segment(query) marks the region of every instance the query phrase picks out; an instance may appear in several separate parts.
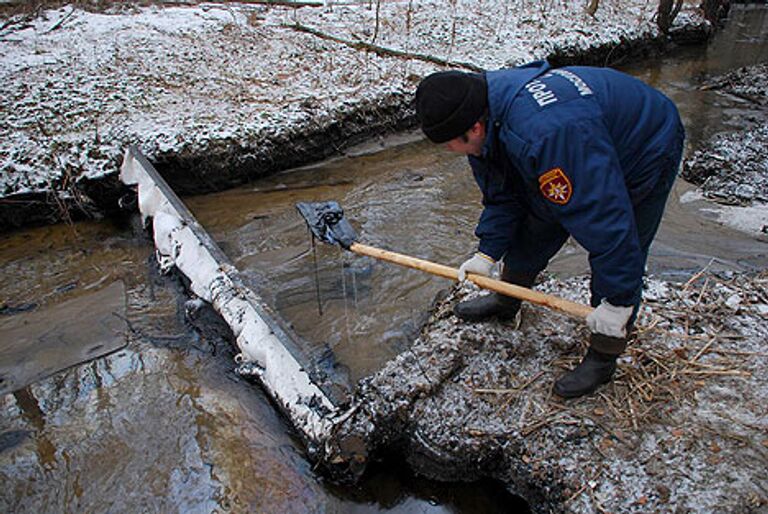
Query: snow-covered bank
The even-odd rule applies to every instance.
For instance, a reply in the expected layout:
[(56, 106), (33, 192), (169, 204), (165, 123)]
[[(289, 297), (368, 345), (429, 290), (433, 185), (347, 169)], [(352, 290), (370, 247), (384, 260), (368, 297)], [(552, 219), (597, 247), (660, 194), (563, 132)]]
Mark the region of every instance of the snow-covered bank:
[(765, 237), (768, 232), (768, 124), (768, 63), (738, 69), (719, 77), (711, 78), (704, 87), (720, 91), (725, 94), (740, 98), (748, 107), (749, 114), (740, 116), (740, 129), (730, 132), (723, 132), (713, 135), (707, 142), (694, 152), (686, 162), (683, 171), (683, 178), (701, 187), (699, 191), (689, 193), (683, 200), (695, 201), (703, 197), (714, 202), (707, 208), (719, 222), (758, 237)]
[[(412, 347), (361, 384), (354, 404), (359, 406), (337, 433), (369, 442), (369, 453), (396, 443), (407, 448), (410, 464), (421, 473), (442, 479), (468, 480), (491, 475), (504, 481), (512, 492), (526, 497), (535, 512), (761, 512), (768, 504), (765, 464), (768, 460), (768, 420), (765, 415), (768, 383), (766, 275), (716, 275), (702, 271), (683, 285), (648, 279), (638, 331), (621, 361), (614, 381), (587, 397), (565, 402), (552, 395), (552, 381), (579, 361), (588, 337), (584, 326), (549, 310), (525, 304), (521, 326), (500, 322), (463, 323), (452, 314), (451, 305), (476, 292), (458, 288), (440, 304)], [(582, 301), (589, 296), (587, 276), (564, 281), (550, 280), (537, 287)]]
[[(124, 147), (136, 143), (180, 192), (217, 190), (277, 170), (325, 157), (364, 137), (408, 124), (411, 95), (419, 79), (440, 66), (425, 60), (365, 51), (296, 29), (298, 25), (345, 41), (370, 43), (396, 51), (489, 68), (517, 64), (537, 58), (583, 54), (595, 49), (620, 57), (622, 45), (645, 42), (658, 36), (653, 19), (656, 4), (642, 0), (602, 2), (594, 18), (584, 12), (583, 2), (538, 2), (507, 5), (483, 0), (450, 3), (433, 1), (383, 3), (379, 12), (363, 4), (297, 8), (232, 3), (204, 4), (195, 7), (139, 8), (112, 14), (87, 12), (71, 7), (46, 11), (26, 25), (9, 25), (0, 35), (0, 227), (7, 228), (43, 217), (63, 217), (68, 206), (94, 212), (114, 202), (115, 178)], [(677, 25), (690, 24), (705, 32), (707, 25), (692, 8), (680, 14)]]

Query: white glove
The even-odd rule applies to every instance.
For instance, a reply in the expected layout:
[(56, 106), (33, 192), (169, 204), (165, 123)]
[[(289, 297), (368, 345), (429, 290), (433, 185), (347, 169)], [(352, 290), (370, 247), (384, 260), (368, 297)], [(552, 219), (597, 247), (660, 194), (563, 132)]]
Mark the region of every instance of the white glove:
[(615, 306), (603, 299), (598, 307), (586, 317), (588, 327), (593, 333), (597, 333), (617, 338), (624, 338), (627, 336), (626, 325), (633, 311), (634, 307)]
[(458, 274), (458, 279), (460, 282), (466, 280), (466, 273), (474, 273), (485, 276), (490, 276), (494, 266), (495, 262), (492, 258), (480, 252), (476, 252), (471, 258), (467, 260), (459, 267)]

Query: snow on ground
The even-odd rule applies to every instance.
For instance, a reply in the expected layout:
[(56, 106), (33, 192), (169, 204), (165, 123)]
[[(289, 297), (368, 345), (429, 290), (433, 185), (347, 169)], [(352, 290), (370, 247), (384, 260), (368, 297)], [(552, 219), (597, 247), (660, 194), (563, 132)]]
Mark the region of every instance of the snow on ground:
[[(701, 211), (712, 214), (719, 224), (728, 226), (737, 230), (755, 235), (768, 234), (768, 203), (760, 202), (753, 202), (747, 206), (731, 205), (727, 205), (707, 202), (702, 204)], [(680, 199), (681, 203), (687, 203), (700, 201), (705, 202), (708, 197), (700, 190), (686, 192)]]
[[(765, 409), (768, 380), (766, 275), (714, 274), (703, 270), (683, 285), (648, 279), (638, 329), (618, 367), (614, 380), (589, 396), (565, 402), (552, 394), (552, 382), (581, 359), (588, 336), (582, 322), (525, 303), (521, 326), (502, 322), (464, 323), (451, 313), (453, 303), (479, 293), (466, 286), (458, 287), (437, 308), (414, 345), (361, 384), (355, 405), (361, 405), (340, 433), (365, 433), (370, 441), (388, 443), (395, 433), (404, 436), (413, 468), (437, 478), (469, 480), (490, 474), (503, 480), (511, 490), (528, 498), (535, 512), (764, 512), (768, 502), (765, 467), (768, 457), (768, 420)], [(536, 288), (584, 303), (589, 296), (587, 276), (563, 280), (549, 279)]]
[(699, 186), (698, 190), (687, 193), (682, 200), (689, 202), (705, 199), (714, 201), (702, 209), (713, 214), (720, 223), (757, 236), (768, 234), (768, 124), (768, 75), (768, 64), (759, 64), (738, 69), (710, 80), (705, 87), (742, 98), (751, 107), (750, 114), (743, 118), (741, 129), (730, 132), (721, 132), (712, 136), (686, 160), (682, 174), (685, 179)]
[[(343, 48), (332, 51), (331, 44), (272, 26), (251, 26), (246, 8), (233, 12), (221, 6), (197, 8), (145, 9), (136, 14), (112, 15), (78, 12), (60, 29), (46, 34), (46, 29), (68, 13), (66, 9), (51, 13), (28, 29), (8, 35), (1, 44), (13, 50), (2, 54), (4, 121), (0, 130), (3, 141), (0, 151), (1, 189), (4, 194), (44, 190), (70, 176), (95, 176), (113, 172), (126, 144), (138, 143), (150, 157), (179, 152), (205, 153), (215, 144), (258, 146), (293, 125), (319, 123), (350, 100), (384, 94), (402, 87), (402, 81), (391, 79), (397, 68), (397, 62), (367, 66), (365, 56)], [(350, 73), (328, 73), (337, 65)]]
[[(584, 1), (493, 2), (489, 0), (427, 1), (383, 2), (379, 14), (365, 2), (355, 5), (295, 8), (215, 2), (191, 7), (144, 7), (113, 14), (87, 12), (70, 6), (44, 12), (29, 23), (8, 26), (0, 34), (0, 195), (56, 190), (64, 196), (80, 178), (116, 173), (125, 145), (137, 143), (150, 159), (166, 156), (216, 154), (221, 148), (238, 147), (245, 152), (285, 143), (280, 137), (308, 128), (325, 126), (364, 103), (392, 95), (409, 98), (420, 78), (438, 67), (420, 60), (379, 56), (289, 28), (297, 23), (343, 39), (366, 41), (398, 50), (494, 68), (545, 57), (557, 49), (582, 49), (655, 35), (654, 2), (604, 0), (594, 18), (584, 13)], [(680, 15), (678, 24), (696, 16), (691, 10)]]
[(707, 81), (706, 89), (722, 90), (727, 93), (743, 98), (763, 107), (768, 107), (768, 63), (764, 63), (751, 66), (743, 67)]

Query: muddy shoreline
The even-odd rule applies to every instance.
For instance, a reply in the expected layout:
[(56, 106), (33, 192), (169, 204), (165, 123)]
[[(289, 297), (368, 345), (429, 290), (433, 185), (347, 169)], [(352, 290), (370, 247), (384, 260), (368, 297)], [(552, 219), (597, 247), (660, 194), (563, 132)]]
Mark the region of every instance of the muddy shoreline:
[(720, 223), (732, 226), (757, 238), (764, 238), (768, 233), (768, 177), (768, 92), (768, 64), (761, 64), (743, 67), (720, 76), (707, 78), (701, 89), (716, 91), (741, 101), (742, 114), (735, 120), (737, 126), (732, 130), (715, 133), (692, 153), (686, 161), (681, 173), (682, 177), (699, 188), (696, 193), (713, 204), (712, 210)]
[(740, 68), (721, 76), (708, 78), (700, 89), (717, 91), (723, 94), (740, 99), (748, 113), (738, 118), (740, 129), (715, 134), (690, 156), (683, 170), (683, 177), (689, 182), (702, 188), (706, 197), (727, 205), (748, 205), (754, 202), (768, 202), (768, 174), (765, 170), (765, 164), (768, 160), (768, 153), (765, 149), (768, 138), (765, 121), (768, 116), (768, 63)]
[[(766, 275), (701, 274), (685, 284), (671, 284), (649, 279), (638, 333), (621, 361), (615, 381), (590, 397), (564, 403), (551, 393), (552, 381), (579, 360), (587, 337), (580, 323), (542, 308), (525, 305), (521, 326), (501, 322), (462, 323), (451, 313), (452, 304), (478, 292), (468, 288), (454, 288), (449, 297), (440, 302), (413, 347), (360, 384), (353, 405), (360, 406), (339, 429), (339, 454), (349, 451), (372, 456), (392, 446), (403, 448), (409, 464), (417, 473), (434, 479), (470, 481), (490, 477), (503, 481), (511, 493), (525, 497), (535, 512), (648, 512), (758, 512), (768, 504), (764, 480), (758, 480), (768, 456), (765, 420), (761, 418), (766, 392), (765, 316), (768, 306), (764, 290)], [(566, 281), (548, 280), (538, 286), (583, 302), (587, 295), (587, 280), (583, 277)]]
[[(211, 136), (203, 145), (192, 145), (179, 151), (151, 151), (152, 163), (179, 195), (211, 193), (244, 184), (280, 171), (316, 162), (335, 155), (343, 155), (345, 150), (366, 140), (413, 128), (416, 122), (410, 93), (397, 92), (346, 105), (328, 115), (324, 113), (303, 123), (277, 127), (269, 136), (260, 135), (257, 141), (236, 139), (229, 135), (220, 139)], [(47, 224), (110, 217), (121, 219), (135, 209), (134, 195), (119, 180), (117, 175), (122, 155), (104, 156), (106, 173), (95, 177), (74, 170), (62, 180), (52, 180), (47, 190), (31, 192), (8, 192), (0, 198), (0, 234), (21, 228)], [(674, 28), (669, 35), (631, 40), (622, 37), (620, 42), (604, 44), (585, 51), (574, 47), (557, 48), (546, 58), (555, 66), (575, 65), (615, 65), (672, 52), (677, 45), (705, 44), (711, 34), (711, 27), (705, 23), (684, 25)], [(101, 140), (97, 145), (120, 146), (119, 141)], [(84, 148), (84, 152), (97, 152), (99, 148)], [(417, 78), (413, 76), (414, 89)]]

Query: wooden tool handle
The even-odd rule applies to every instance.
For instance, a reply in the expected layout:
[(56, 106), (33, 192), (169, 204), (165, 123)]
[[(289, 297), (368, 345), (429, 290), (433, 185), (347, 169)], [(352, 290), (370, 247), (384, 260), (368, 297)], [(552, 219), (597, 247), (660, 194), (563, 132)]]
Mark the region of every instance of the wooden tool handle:
[[(476, 274), (470, 273), (467, 278), (480, 287), (502, 294), (557, 310), (578, 318), (584, 318), (593, 311), (592, 307), (536, 291), (523, 287)], [(458, 280), (458, 270), (451, 267), (358, 243), (353, 243), (349, 249), (353, 252), (407, 267), (423, 271), (456, 281)]]

